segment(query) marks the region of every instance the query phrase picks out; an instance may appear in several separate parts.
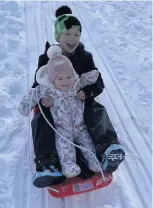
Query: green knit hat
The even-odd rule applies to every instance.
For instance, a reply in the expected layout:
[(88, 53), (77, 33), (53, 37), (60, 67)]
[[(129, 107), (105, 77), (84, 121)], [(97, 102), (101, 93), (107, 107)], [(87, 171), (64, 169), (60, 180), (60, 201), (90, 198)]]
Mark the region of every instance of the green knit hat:
[[(74, 16), (71, 14), (72, 12), (70, 8), (66, 6), (63, 6), (58, 9), (57, 8), (56, 14), (57, 20), (56, 18), (55, 25), (55, 39), (58, 41), (60, 37), (63, 33), (69, 29), (74, 28), (79, 28), (81, 33), (82, 27), (80, 21)], [(65, 14), (62, 14), (63, 13)]]

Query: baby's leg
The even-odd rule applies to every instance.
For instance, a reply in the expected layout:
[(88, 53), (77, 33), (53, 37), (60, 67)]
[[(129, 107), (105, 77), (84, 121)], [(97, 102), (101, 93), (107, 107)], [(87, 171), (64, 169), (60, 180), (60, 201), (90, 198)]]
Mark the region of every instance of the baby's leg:
[[(88, 163), (89, 167), (89, 169), (93, 170), (95, 172), (100, 172), (100, 168), (97, 163), (96, 157), (94, 157), (93, 154), (95, 155), (96, 156), (96, 152), (95, 147), (90, 136), (89, 135), (89, 134), (86, 129), (82, 130), (78, 133), (79, 137), (76, 142), (81, 146), (89, 150), (90, 152), (89, 152), (86, 150), (80, 149)], [(91, 152), (94, 153), (92, 154), (91, 155)]]
[[(79, 166), (76, 163), (76, 156), (75, 147), (64, 139), (64, 138), (56, 133), (56, 147), (58, 154), (62, 170), (63, 175), (64, 175), (68, 178), (74, 177), (80, 174), (81, 170)], [(71, 136), (66, 130), (62, 129), (57, 129), (58, 132), (62, 135), (68, 140), (72, 142), (73, 142), (73, 140)]]

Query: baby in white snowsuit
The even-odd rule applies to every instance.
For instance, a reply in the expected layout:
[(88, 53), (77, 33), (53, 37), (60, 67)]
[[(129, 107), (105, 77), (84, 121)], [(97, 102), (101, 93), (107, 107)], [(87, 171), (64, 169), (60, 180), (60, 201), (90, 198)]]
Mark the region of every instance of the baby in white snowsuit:
[[(76, 163), (76, 156), (75, 147), (64, 139), (65, 138), (71, 142), (75, 142), (79, 145), (87, 149), (93, 153), (96, 154), (95, 148), (91, 138), (88, 133), (86, 127), (84, 123), (84, 101), (77, 98), (77, 92), (84, 87), (95, 83), (98, 77), (99, 73), (96, 69), (89, 72), (82, 74), (80, 78), (79, 78), (74, 69), (70, 61), (67, 57), (63, 56), (60, 47), (56, 46), (51, 46), (48, 51), (47, 54), (49, 58), (47, 65), (41, 67), (38, 71), (36, 75), (36, 79), (39, 85), (35, 88), (31, 89), (21, 102), (19, 106), (19, 112), (23, 115), (28, 117), (29, 113), (38, 102), (43, 98), (50, 96), (52, 99), (53, 105), (50, 109), (52, 115), (54, 120), (54, 124), (56, 129), (59, 134), (56, 133), (56, 147), (60, 162), (63, 174), (68, 178), (77, 176), (81, 172), (80, 168)], [(89, 166), (89, 168), (95, 172), (100, 172), (99, 168), (92, 154), (85, 150), (81, 150)]]

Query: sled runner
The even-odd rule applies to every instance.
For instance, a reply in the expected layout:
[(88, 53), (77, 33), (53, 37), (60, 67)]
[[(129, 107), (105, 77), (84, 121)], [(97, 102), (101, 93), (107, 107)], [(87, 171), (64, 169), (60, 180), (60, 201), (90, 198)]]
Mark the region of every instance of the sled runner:
[(64, 182), (58, 185), (54, 185), (50, 187), (48, 187), (48, 191), (51, 196), (58, 198), (62, 198), (75, 195), (84, 193), (92, 191), (98, 189), (103, 188), (107, 186), (111, 183), (112, 179), (112, 174), (104, 174), (105, 178), (105, 180), (104, 182), (101, 176), (101, 173), (95, 173), (97, 174), (93, 177), (85, 180), (80, 178), (74, 178), (68, 179)]

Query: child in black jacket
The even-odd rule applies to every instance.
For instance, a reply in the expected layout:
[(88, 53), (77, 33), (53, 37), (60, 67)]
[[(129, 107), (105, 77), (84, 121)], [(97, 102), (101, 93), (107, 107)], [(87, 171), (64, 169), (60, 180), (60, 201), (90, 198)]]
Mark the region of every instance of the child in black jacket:
[[(110, 121), (105, 108), (94, 100), (95, 97), (102, 93), (104, 85), (100, 72), (99, 76), (95, 84), (85, 87), (78, 92), (78, 98), (84, 100), (85, 100), (85, 110), (84, 115), (85, 123), (88, 129), (89, 134), (92, 138), (96, 148), (97, 157), (102, 164), (102, 168), (104, 172), (112, 172), (116, 170), (119, 165), (123, 160), (125, 155), (124, 151), (118, 140), (116, 133)], [(55, 146), (55, 133), (47, 123), (38, 109), (35, 113), (32, 123), (32, 133), (33, 135), (34, 149), (36, 157), (35, 161), (37, 173), (33, 176), (33, 184), (37, 187), (44, 187), (62, 182), (66, 179), (65, 178), (60, 171), (61, 169)], [(59, 44), (62, 50), (63, 54), (69, 58), (75, 70), (79, 76), (84, 73), (88, 72), (92, 70), (97, 70), (93, 60), (92, 54), (86, 51), (82, 43), (80, 43), (80, 39), (82, 27), (80, 22), (77, 18), (73, 16), (70, 8), (66, 6), (62, 6), (56, 10), (56, 15), (57, 19), (55, 23), (55, 38)], [(84, 178), (90, 177), (94, 174), (88, 167), (87, 161), (84, 158), (79, 149), (77, 149), (77, 162), (81, 168), (81, 172), (80, 176)], [(50, 45), (47, 41), (44, 54), (39, 57), (38, 69), (37, 70), (48, 62), (47, 51)], [(44, 107), (47, 100), (42, 100), (41, 103), (43, 104), (42, 109), (45, 115), (52, 125), (54, 125), (53, 119), (49, 109), (50, 108)], [(32, 87), (35, 87), (39, 84), (35, 81)]]

